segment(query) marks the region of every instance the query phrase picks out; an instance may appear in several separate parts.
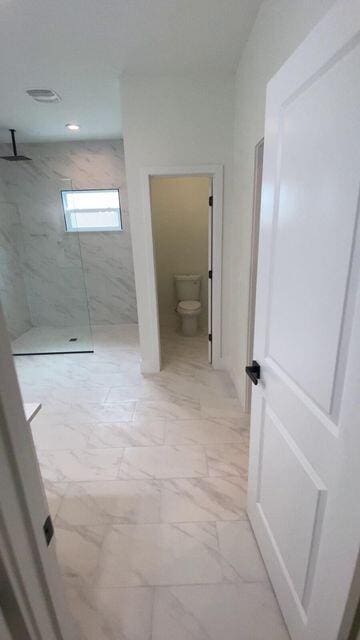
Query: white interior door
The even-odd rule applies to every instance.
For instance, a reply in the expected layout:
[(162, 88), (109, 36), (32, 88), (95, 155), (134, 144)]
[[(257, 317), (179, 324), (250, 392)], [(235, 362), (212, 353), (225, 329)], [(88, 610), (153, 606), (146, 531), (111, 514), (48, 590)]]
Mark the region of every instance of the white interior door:
[(360, 531), (360, 300), (359, 275), (360, 254), (359, 207), (360, 145), (360, 0), (340, 0), (332, 9), (268, 85), (266, 113), (265, 143), (254, 354), (261, 368), (259, 384), (253, 387), (248, 506), (249, 516), (292, 638), (296, 640), (332, 640), (343, 638), (342, 623), (359, 553)]
[(213, 330), (212, 323), (212, 294), (213, 272), (213, 181), (211, 177), (209, 180), (209, 197), (208, 220), (208, 295), (208, 357), (209, 363), (212, 363), (212, 334)]

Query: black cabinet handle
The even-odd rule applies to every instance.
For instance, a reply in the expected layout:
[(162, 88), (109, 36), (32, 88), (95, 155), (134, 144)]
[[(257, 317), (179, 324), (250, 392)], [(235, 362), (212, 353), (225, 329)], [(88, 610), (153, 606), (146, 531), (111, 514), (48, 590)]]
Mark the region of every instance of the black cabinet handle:
[(246, 373), (254, 384), (257, 385), (260, 378), (260, 366), (254, 359), (251, 366), (246, 366), (245, 369)]

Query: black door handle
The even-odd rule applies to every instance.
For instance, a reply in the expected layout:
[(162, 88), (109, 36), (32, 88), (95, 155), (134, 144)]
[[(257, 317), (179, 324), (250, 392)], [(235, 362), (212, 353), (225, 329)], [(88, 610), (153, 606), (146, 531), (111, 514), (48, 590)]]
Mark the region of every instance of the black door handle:
[(250, 378), (253, 383), (253, 384), (257, 385), (260, 378), (260, 365), (254, 359), (251, 366), (246, 366), (245, 369), (246, 373)]

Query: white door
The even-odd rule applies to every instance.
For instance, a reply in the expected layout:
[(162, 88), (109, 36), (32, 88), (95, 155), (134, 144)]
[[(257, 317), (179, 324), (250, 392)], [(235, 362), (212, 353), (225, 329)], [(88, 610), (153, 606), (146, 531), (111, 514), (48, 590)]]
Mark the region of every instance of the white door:
[(360, 0), (340, 0), (268, 84), (254, 354), (261, 368), (259, 384), (253, 387), (248, 506), (249, 516), (289, 630), (293, 640), (332, 640), (343, 638), (342, 621), (358, 557), (360, 537), (360, 236), (359, 221), (360, 144)]
[(10, 636), (15, 640), (26, 638), (30, 640), (73, 640), (75, 636), (73, 626), (67, 610), (55, 550), (55, 540), (51, 535), (48, 517), (49, 513), (29, 425), (26, 421), (4, 319), (0, 304), (0, 603), (2, 616), (0, 616), (0, 638)]
[(209, 363), (212, 363), (212, 299), (213, 265), (213, 181), (211, 177), (209, 180), (209, 196), (208, 219), (208, 290), (208, 357)]

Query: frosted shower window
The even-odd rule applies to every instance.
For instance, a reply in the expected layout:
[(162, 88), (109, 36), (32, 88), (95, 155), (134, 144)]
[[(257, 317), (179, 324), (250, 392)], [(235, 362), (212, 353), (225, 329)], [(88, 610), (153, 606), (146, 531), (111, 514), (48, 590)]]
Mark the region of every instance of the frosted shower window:
[(118, 189), (104, 189), (90, 190), (76, 190), (62, 191), (61, 193), (65, 219), (65, 227), (68, 232), (76, 232), (117, 231), (122, 230), (121, 215), (119, 193)]

